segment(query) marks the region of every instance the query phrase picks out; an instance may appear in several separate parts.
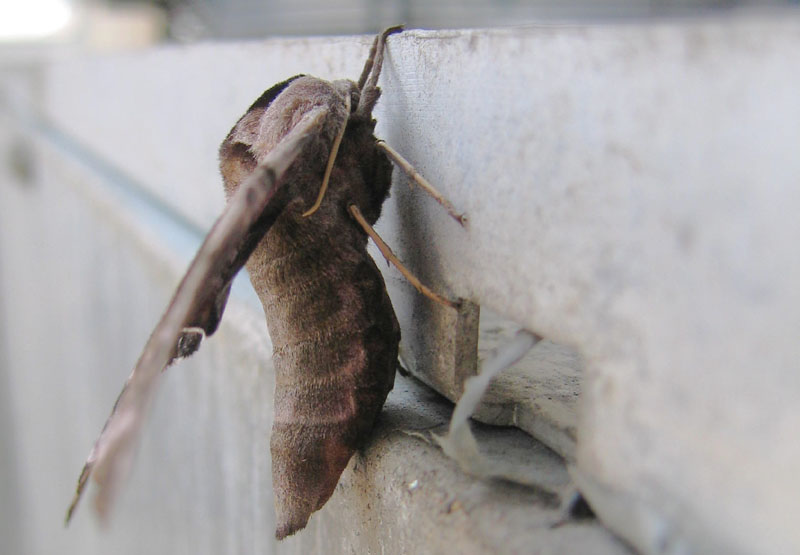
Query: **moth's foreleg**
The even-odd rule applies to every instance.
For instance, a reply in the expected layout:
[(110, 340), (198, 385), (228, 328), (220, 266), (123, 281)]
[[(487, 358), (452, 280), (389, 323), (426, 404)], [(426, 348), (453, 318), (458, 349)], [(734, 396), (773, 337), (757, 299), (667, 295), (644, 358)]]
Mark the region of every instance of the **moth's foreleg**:
[(360, 92), (360, 98), (356, 113), (365, 117), (369, 117), (380, 95), (377, 85), (383, 62), (383, 53), (387, 37), (402, 30), (404, 26), (400, 25), (398, 26), (390, 27), (386, 29), (376, 37), (358, 83), (358, 88)]
[(330, 177), (342, 139), (346, 129), (351, 107), (351, 100), (349, 95), (344, 97), (346, 117), (342, 121), (337, 135), (331, 148), (319, 193), (314, 205), (308, 210), (301, 215), (307, 217), (313, 214), (320, 206), (327, 190)]
[(403, 25), (398, 25), (387, 28), (375, 37), (361, 75), (358, 81), (358, 89), (363, 90), (372, 70), (379, 47), (382, 47), (381, 41), (385, 42), (386, 37), (389, 35), (403, 30)]
[[(388, 156), (413, 182), (417, 184), (442, 206), (446, 209), (449, 215), (457, 221), (460, 225), (464, 226), (467, 220), (466, 214), (458, 213), (449, 201), (429, 182), (402, 156), (383, 141), (379, 139), (377, 146), (383, 150)], [(409, 183), (410, 187), (413, 184)]]
[(355, 204), (350, 204), (348, 207), (349, 212), (356, 221), (373, 240), (380, 251), (388, 262), (392, 263), (411, 284), (422, 294), (441, 305), (456, 309), (460, 307), (460, 302), (448, 299), (434, 292), (427, 287), (415, 276), (407, 269), (367, 221), (359, 209)]

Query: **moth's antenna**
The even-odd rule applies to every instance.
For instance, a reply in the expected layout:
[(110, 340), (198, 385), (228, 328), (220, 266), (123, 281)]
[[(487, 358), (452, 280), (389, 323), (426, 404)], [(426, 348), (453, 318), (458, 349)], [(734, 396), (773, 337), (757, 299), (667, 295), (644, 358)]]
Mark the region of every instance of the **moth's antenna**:
[(358, 82), (358, 88), (360, 92), (360, 99), (356, 112), (366, 116), (370, 115), (375, 104), (379, 96), (379, 92), (377, 88), (377, 82), (382, 68), (383, 60), (383, 55), (386, 39), (390, 35), (403, 29), (403, 25), (398, 25), (386, 29), (376, 37), (374, 42), (371, 48), (370, 53)]

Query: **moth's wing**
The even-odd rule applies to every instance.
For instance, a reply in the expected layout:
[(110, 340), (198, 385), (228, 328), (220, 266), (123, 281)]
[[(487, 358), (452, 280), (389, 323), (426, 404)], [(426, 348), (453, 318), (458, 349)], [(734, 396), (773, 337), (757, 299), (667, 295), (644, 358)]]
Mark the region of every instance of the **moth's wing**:
[[(196, 344), (182, 352), (179, 340), (185, 328), (195, 325), (215, 327), (227, 296), (231, 279), (244, 263), (257, 243), (253, 233), (265, 234), (290, 199), (288, 187), (279, 186), (287, 170), (309, 141), (317, 135), (324, 124), (329, 112), (328, 107), (318, 107), (307, 112), (242, 183), (208, 234), (178, 287), (167, 309), (146, 344), (82, 470), (75, 495), (65, 517), (68, 523), (92, 474), (98, 486), (95, 508), (101, 520), (107, 516), (116, 490), (127, 474), (131, 463), (134, 445), (153, 394), (156, 381), (161, 372), (172, 360), (196, 349)], [(215, 302), (219, 310), (206, 308)]]
[[(245, 238), (239, 247), (236, 259), (215, 276), (206, 284), (204, 297), (196, 304), (192, 315), (187, 321), (178, 340), (175, 358), (182, 358), (190, 355), (198, 349), (203, 338), (212, 335), (217, 329), (229, 296), (232, 280), (247, 260), (268, 229), (272, 221), (267, 213), (267, 218), (261, 218), (250, 227)], [(298, 75), (275, 85), (263, 93), (248, 109), (233, 128), (220, 147), (220, 157), (222, 174), (227, 188), (230, 166), (239, 163), (237, 169), (248, 176), (258, 165), (250, 149), (252, 145), (238, 142), (242, 139), (240, 129), (243, 127), (252, 134), (259, 128), (264, 112), (281, 93), (295, 80), (302, 76)], [(284, 206), (274, 199), (271, 204), (280, 212)]]

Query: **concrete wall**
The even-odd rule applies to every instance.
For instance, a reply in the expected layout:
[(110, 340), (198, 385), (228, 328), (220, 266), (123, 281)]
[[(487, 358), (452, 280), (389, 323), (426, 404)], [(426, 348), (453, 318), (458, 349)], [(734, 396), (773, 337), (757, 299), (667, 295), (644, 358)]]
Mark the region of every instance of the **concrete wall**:
[[(606, 525), (644, 552), (792, 552), (800, 549), (797, 467), (800, 463), (798, 345), (800, 256), (794, 240), (800, 233), (800, 102), (800, 23), (791, 17), (743, 15), (726, 19), (525, 28), (501, 31), (409, 32), (390, 39), (377, 131), (471, 217), (463, 231), (426, 198), (398, 186), (381, 228), (403, 258), (437, 288), (469, 299), (580, 353), (585, 370), (576, 425), (578, 446), (559, 451), (572, 465), (571, 479), (564, 472), (564, 461), (530, 439), (486, 433), (502, 455), (526, 467), (553, 468), (544, 481), (557, 497), (575, 480)], [(369, 39), (329, 38), (173, 48), (104, 57), (74, 55), (5, 71), (2, 146), (11, 156), (2, 182), (0, 252), (3, 304), (3, 441), (4, 505), (19, 552), (69, 551), (271, 552), (272, 548), (267, 439), (271, 416), (270, 348), (261, 319), (244, 293), (226, 318), (226, 326), (194, 360), (169, 373), (111, 532), (100, 536), (84, 513), (67, 534), (56, 529), (78, 467), (189, 255), (196, 228), (206, 228), (222, 207), (215, 147), (245, 107), (268, 85), (301, 71), (327, 78), (358, 75)], [(468, 551), (558, 549), (568, 552), (623, 549), (596, 520), (551, 528), (561, 516), (553, 504), (519, 490), (470, 481), (435, 449), (400, 432), (410, 420), (419, 428), (446, 421), (446, 412), (425, 413), (440, 402), (411, 380), (399, 385), (377, 444), (349, 468), (331, 508), (285, 550), (447, 551), (457, 545)], [(400, 311), (416, 302), (390, 270), (386, 275)], [(21, 151), (31, 154), (31, 178), (17, 164)]]

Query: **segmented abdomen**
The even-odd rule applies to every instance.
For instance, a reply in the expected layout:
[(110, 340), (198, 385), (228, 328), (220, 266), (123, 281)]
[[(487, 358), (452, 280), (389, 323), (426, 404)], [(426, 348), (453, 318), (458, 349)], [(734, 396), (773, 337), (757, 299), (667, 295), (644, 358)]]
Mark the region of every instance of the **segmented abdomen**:
[(311, 513), (321, 508), (332, 494), (347, 463), (371, 429), (393, 384), (399, 340), (399, 328), (380, 273), (366, 250), (366, 239), (355, 226), (343, 236), (334, 236), (314, 228), (310, 220), (302, 221), (287, 212), (269, 232), (248, 265), (252, 281), (262, 300), (273, 345), (276, 376), (275, 413), (271, 442), (273, 484), (278, 512), (277, 535), (279, 539), (304, 527)]

